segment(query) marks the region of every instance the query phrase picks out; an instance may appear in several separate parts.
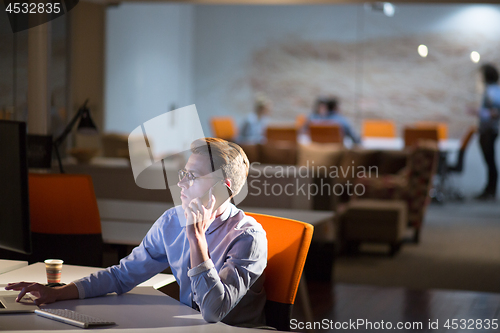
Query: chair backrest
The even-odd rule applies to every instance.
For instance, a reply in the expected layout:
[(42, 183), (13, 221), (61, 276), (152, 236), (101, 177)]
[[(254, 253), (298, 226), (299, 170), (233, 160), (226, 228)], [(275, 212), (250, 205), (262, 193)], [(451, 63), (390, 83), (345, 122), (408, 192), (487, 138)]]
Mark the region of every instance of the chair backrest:
[(87, 175), (61, 174), (32, 174), (29, 175), (29, 189), (31, 228), (33, 232), (52, 234), (101, 234), (101, 226), (98, 208), (91, 177)]
[(394, 122), (390, 120), (363, 120), (362, 129), (362, 137), (375, 137), (396, 138), (396, 126)]
[(237, 135), (237, 129), (234, 122), (232, 117), (212, 117), (210, 121), (214, 137), (220, 138), (226, 140), (232, 141)]
[(474, 134), (477, 130), (475, 126), (471, 126), (466, 134), (463, 136), (461, 144), (460, 151), (465, 151), (468, 145)]
[(430, 198), (429, 193), (432, 186), (432, 180), (437, 170), (438, 158), (438, 149), (437, 142), (427, 141), (419, 141), (411, 149), (408, 160), (409, 171), (408, 178), (408, 191), (407, 195), (408, 205), (408, 215), (409, 225), (413, 227), (420, 228), (423, 222), (427, 205), (430, 203)]
[(341, 126), (338, 124), (331, 123), (333, 124), (310, 124), (309, 127), (310, 138), (312, 142), (321, 143), (338, 143), (343, 144), (343, 132)]
[(33, 255), (37, 258), (32, 261), (38, 261), (44, 256), (56, 256), (69, 264), (84, 264), (92, 266), (100, 266), (102, 262), (102, 241), (100, 217), (91, 177), (87, 175), (63, 174), (33, 174), (29, 174), (29, 192), (31, 227), (33, 242)]
[(447, 139), (448, 135), (448, 126), (446, 123), (429, 121), (418, 121), (420, 122), (416, 122), (414, 126), (417, 128), (424, 129), (430, 129), (434, 128), (437, 129), (438, 133), (438, 138), (439, 140), (443, 140)]
[(405, 147), (409, 147), (414, 146), (421, 140), (428, 140), (437, 142), (439, 137), (437, 128), (424, 128), (406, 127), (404, 130), (404, 135)]
[(283, 141), (290, 142), (297, 145), (297, 128), (294, 126), (291, 127), (287, 126), (268, 126), (266, 130), (266, 136), (267, 142)]
[[(291, 308), (294, 303), (302, 273), (313, 234), (313, 226), (307, 223), (289, 219), (261, 214), (244, 212), (245, 214), (254, 218), (260, 223), (266, 232), (268, 243), (268, 260), (267, 267), (265, 271), (266, 276), (264, 285), (267, 296), (266, 313), (267, 325), (273, 326), (279, 330), (290, 330), (289, 326), (291, 313)], [(267, 316), (268, 308), (273, 310), (273, 316)]]
[(476, 131), (477, 130), (475, 126), (471, 126), (468, 131), (464, 136), (462, 139), (461, 146), (458, 153), (458, 156), (456, 164), (452, 166), (448, 166), (448, 172), (455, 172), (459, 173), (463, 171), (464, 159), (466, 149), (473, 136)]

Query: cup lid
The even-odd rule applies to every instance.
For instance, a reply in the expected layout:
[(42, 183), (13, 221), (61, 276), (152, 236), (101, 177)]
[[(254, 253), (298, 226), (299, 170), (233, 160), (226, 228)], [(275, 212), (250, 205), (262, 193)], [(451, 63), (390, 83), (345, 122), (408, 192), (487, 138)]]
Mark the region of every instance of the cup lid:
[(43, 262), (46, 264), (63, 264), (64, 262), (63, 260), (57, 259), (48, 259)]

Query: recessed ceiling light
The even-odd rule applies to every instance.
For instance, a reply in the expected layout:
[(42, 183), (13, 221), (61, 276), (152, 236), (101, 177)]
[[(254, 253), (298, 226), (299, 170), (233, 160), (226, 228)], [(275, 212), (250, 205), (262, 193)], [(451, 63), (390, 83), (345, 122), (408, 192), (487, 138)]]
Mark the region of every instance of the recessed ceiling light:
[(395, 13), (395, 7), (392, 3), (388, 2), (374, 2), (370, 3), (365, 3), (364, 7), (367, 11), (368, 10), (375, 12), (380, 12), (384, 13), (384, 15), (389, 17), (393, 17)]
[(480, 54), (476, 51), (472, 51), (470, 55), (470, 58), (472, 62), (477, 63), (480, 61)]
[(422, 44), (418, 46), (418, 54), (422, 57), (424, 58), (427, 57), (428, 53), (428, 47), (425, 45)]
[(395, 8), (393, 4), (388, 2), (384, 2), (383, 7), (383, 11), (385, 15), (389, 17), (393, 17), (395, 12)]

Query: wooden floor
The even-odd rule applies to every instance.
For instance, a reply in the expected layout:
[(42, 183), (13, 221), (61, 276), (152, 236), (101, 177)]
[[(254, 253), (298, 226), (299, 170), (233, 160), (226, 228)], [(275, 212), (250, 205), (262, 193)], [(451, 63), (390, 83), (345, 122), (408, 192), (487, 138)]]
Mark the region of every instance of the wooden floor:
[[(308, 327), (298, 303), (295, 307), (293, 317), (296, 321), (292, 321), (291, 325), (292, 331), (305, 332), (326, 332), (330, 331), (343, 332), (353, 331), (362, 332), (461, 332), (495, 332), (500, 331), (500, 294), (490, 293), (443, 290), (411, 290), (403, 288), (379, 287), (319, 282), (310, 282), (308, 289), (316, 328), (312, 322)], [(444, 327), (449, 318), (448, 324), (453, 325), (452, 319), (456, 319), (456, 329)], [(398, 323), (403, 323), (407, 328), (397, 328)]]

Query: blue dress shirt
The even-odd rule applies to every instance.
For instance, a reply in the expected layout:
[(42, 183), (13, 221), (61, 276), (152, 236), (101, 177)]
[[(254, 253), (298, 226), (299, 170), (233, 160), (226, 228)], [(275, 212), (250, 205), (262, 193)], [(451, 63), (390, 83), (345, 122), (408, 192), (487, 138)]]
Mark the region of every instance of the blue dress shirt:
[(183, 211), (180, 206), (167, 210), (154, 224), (138, 247), (134, 248), (131, 254), (121, 260), (119, 264), (98, 272), (74, 282), (78, 289), (80, 298), (94, 297), (114, 292), (120, 294), (125, 293), (168, 267), (170, 267), (180, 287), (180, 301), (191, 307), (195, 302), (207, 323), (221, 321), (231, 325), (265, 325), (264, 306), (267, 298), (263, 287), (264, 277), (264, 270), (267, 264), (267, 240), (265, 232), (260, 224), (231, 204), (224, 212), (212, 222), (206, 233), (208, 248), (210, 259), (193, 268), (190, 268), (190, 250), (185, 227), (181, 226), (178, 216)]
[(479, 133), (486, 133), (492, 130), (495, 134), (499, 132), (499, 122), (500, 118), (497, 116), (496, 118), (491, 116), (490, 108), (497, 108), (497, 113), (500, 108), (500, 86), (496, 84), (487, 85), (483, 98), (482, 106), (479, 113)]
[(340, 125), (343, 131), (344, 135), (350, 138), (355, 144), (359, 144), (361, 142), (360, 138), (356, 134), (348, 120), (343, 116), (337, 113), (335, 113), (325, 116), (321, 116), (317, 114), (312, 114), (309, 118), (306, 126), (311, 123), (324, 123), (326, 124), (330, 122)]

